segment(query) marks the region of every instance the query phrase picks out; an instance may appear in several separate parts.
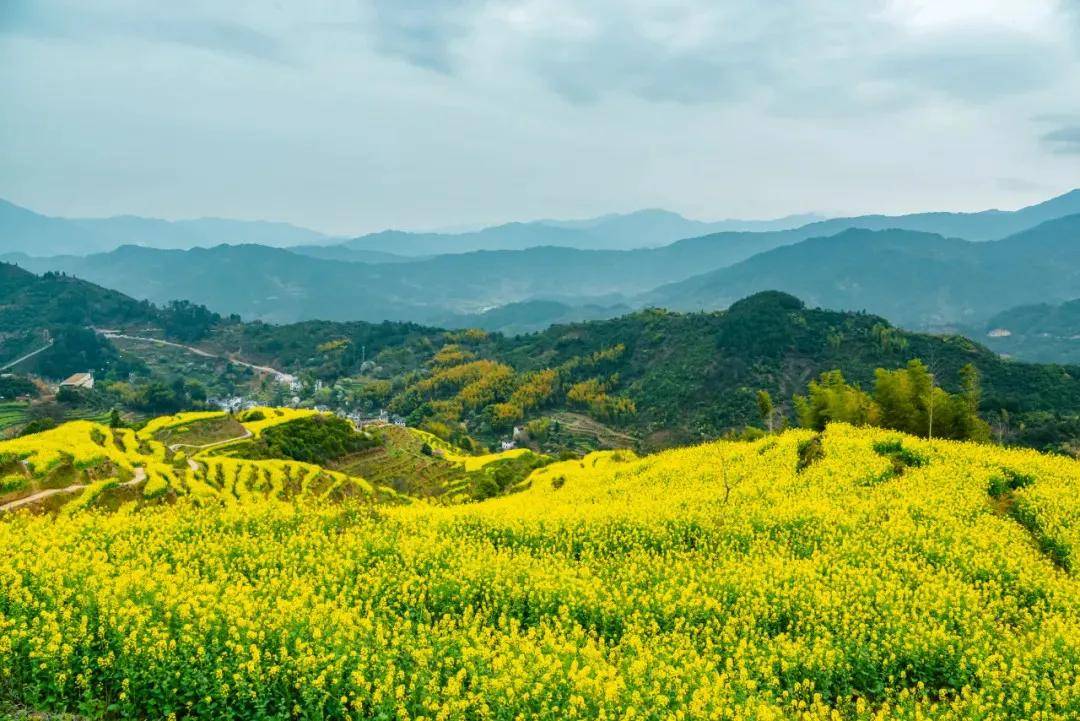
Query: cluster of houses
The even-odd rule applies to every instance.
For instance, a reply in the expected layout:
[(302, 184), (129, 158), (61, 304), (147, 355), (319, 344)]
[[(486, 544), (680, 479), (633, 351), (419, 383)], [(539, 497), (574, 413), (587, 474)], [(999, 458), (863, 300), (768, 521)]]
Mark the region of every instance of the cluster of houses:
[[(387, 425), (406, 426), (405, 418), (382, 409), (375, 415), (367, 414), (357, 411), (346, 411), (335, 409), (334, 414), (349, 420), (359, 429), (372, 425)], [(241, 396), (207, 398), (208, 405), (232, 413), (249, 410), (259, 405), (256, 401)], [(93, 373), (88, 371), (84, 373), (75, 373), (60, 383), (59, 388), (92, 389), (94, 385)], [(511, 439), (500, 441), (500, 449), (504, 451), (515, 449), (518, 441), (523, 435), (523, 429), (515, 426)], [(295, 395), (291, 400), (293, 407), (300, 405), (300, 398)], [(316, 406), (315, 410), (322, 412), (330, 412), (331, 408)], [(317, 381), (316, 390), (321, 385), (321, 381)], [(293, 383), (299, 386), (299, 380)]]
[(356, 427), (361, 429), (370, 425), (387, 425), (406, 426), (406, 421), (404, 417), (390, 413), (384, 409), (381, 409), (378, 414), (374, 415), (367, 414), (356, 411), (349, 412), (335, 411), (340, 416), (349, 419)]
[(232, 396), (234, 397), (220, 398), (213, 397), (207, 399), (207, 404), (222, 410), (233, 413), (251, 409), (259, 405), (255, 401), (239, 396)]

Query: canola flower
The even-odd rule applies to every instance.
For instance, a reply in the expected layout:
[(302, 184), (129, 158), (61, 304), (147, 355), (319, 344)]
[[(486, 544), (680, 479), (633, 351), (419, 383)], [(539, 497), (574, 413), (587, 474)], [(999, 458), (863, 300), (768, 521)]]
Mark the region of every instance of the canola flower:
[(69, 422), (47, 431), (0, 442), (0, 455), (15, 457), (23, 461), (33, 476), (41, 477), (68, 461), (75, 468), (81, 470), (107, 465), (118, 475), (132, 477), (137, 466), (156, 471), (167, 471), (171, 469), (167, 462), (168, 451), (161, 443), (141, 438), (131, 429), (121, 428), (115, 429), (90, 421), (81, 420)]
[[(255, 436), (258, 437), (267, 428), (317, 414), (315, 410), (307, 409), (276, 407), (257, 407), (240, 414), (239, 419), (243, 426)], [(255, 418), (248, 421), (247, 418)]]
[(144, 425), (138, 432), (139, 437), (145, 439), (153, 438), (154, 434), (167, 429), (190, 424), (198, 421), (225, 417), (225, 411), (191, 411), (153, 418)]
[[(29, 472), (29, 478), (22, 472), (6, 475), (4, 489), (27, 495), (38, 489), (73, 484), (86, 486), (77, 494), (73, 509), (89, 508), (104, 493), (124, 481), (138, 482), (139, 472), (145, 476), (141, 494), (148, 499), (185, 495), (229, 503), (270, 499), (282, 500), (297, 495), (321, 496), (336, 499), (359, 496), (398, 501), (404, 500), (389, 489), (375, 487), (366, 480), (306, 463), (283, 460), (249, 460), (197, 455), (191, 462), (185, 454), (172, 451), (143, 431), (137, 432), (125, 428), (115, 429), (89, 421), (73, 421), (44, 432), (0, 442), (0, 460), (10, 467), (17, 461)], [(265, 409), (275, 411), (262, 420), (253, 422), (259, 430), (309, 414), (287, 409)], [(156, 429), (185, 424), (206, 417), (198, 412), (167, 417)], [(77, 473), (62, 484), (54, 483), (53, 473), (68, 466)]]
[[(65, 513), (53, 519), (17, 513), (0, 527), (0, 697), (30, 707), (120, 718), (529, 719), (1071, 719), (1080, 717), (1080, 581), (1054, 548), (1076, 548), (1080, 463), (1030, 452), (912, 438), (885, 431), (834, 425), (818, 437), (822, 454), (805, 454), (813, 433), (796, 430), (749, 444), (713, 443), (640, 458), (626, 451), (601, 453), (536, 470), (522, 493), (464, 506), (335, 504), (308, 495), (295, 502), (178, 503), (136, 511)], [(223, 459), (192, 482), (258, 488), (251, 470)]]

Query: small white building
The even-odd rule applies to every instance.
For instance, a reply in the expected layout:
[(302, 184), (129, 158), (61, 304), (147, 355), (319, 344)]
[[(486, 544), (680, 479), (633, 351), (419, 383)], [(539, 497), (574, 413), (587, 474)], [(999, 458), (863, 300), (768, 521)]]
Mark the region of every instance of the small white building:
[(84, 373), (75, 373), (60, 383), (58, 387), (63, 388), (93, 389), (94, 385), (94, 380), (92, 372), (86, 372)]

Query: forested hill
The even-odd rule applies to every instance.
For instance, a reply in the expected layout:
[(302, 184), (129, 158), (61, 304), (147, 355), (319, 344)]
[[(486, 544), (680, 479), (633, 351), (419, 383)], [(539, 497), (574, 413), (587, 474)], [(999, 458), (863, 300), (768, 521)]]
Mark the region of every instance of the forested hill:
[(0, 263), (0, 328), (7, 332), (38, 329), (58, 324), (73, 324), (107, 326), (118, 323), (123, 324), (153, 318), (157, 309), (148, 302), (135, 300), (121, 293), (60, 273), (45, 273), (39, 276), (12, 264)]
[(987, 321), (984, 328), (977, 330), (985, 335), (987, 345), (997, 352), (1019, 356), (1036, 361), (1080, 364), (1080, 297), (1058, 305), (1046, 304), (1035, 304), (1015, 307), (998, 314)]
[[(1039, 447), (1080, 436), (1080, 367), (1009, 362), (966, 338), (905, 332), (874, 315), (806, 308), (799, 299), (781, 292), (763, 292), (735, 303), (726, 311), (684, 314), (653, 308), (613, 319), (554, 326), (543, 332), (515, 337), (475, 330), (449, 331), (414, 324), (316, 321), (278, 326), (221, 318), (198, 306), (180, 303), (162, 309), (66, 276), (38, 276), (4, 265), (0, 293), (6, 319), (17, 319), (27, 334), (59, 323), (132, 328), (197, 344), (217, 355), (235, 357), (324, 382), (318, 402), (369, 411), (387, 408), (419, 424), (492, 442), (515, 425), (573, 411), (635, 438), (646, 448), (715, 437), (733, 428), (760, 423), (754, 396), (766, 389), (791, 419), (791, 395), (805, 393), (808, 382), (827, 370), (840, 369), (848, 380), (868, 389), (876, 368), (897, 368), (918, 357), (928, 364), (942, 388), (957, 390), (960, 368), (970, 362), (982, 372), (982, 416), (992, 420), (1007, 411), (1018, 433), (1050, 433), (1046, 440), (1016, 437)], [(172, 370), (183, 380), (183, 365)]]
[[(996, 418), (1004, 408), (1015, 420), (1039, 412), (1043, 425), (1057, 417), (1071, 417), (1080, 406), (1080, 368), (1011, 362), (965, 338), (908, 333), (873, 315), (805, 308), (800, 300), (781, 292), (764, 292), (735, 303), (728, 311), (686, 314), (650, 309), (613, 319), (555, 326), (541, 333), (514, 337), (479, 332), (443, 331), (399, 324), (319, 323), (273, 326), (260, 324), (236, 326), (216, 337), (226, 351), (242, 348), (258, 360), (298, 373), (311, 372), (328, 382), (351, 375), (361, 378), (359, 395), (378, 407), (386, 405), (417, 423), (436, 422), (451, 428), (462, 422), (467, 432), (489, 438), (511, 425), (562, 410), (577, 410), (638, 437), (647, 448), (718, 436), (731, 428), (759, 423), (755, 392), (765, 388), (791, 413), (790, 398), (825, 370), (841, 369), (849, 380), (869, 388), (876, 368), (897, 368), (918, 357), (931, 366), (938, 383), (951, 391), (959, 388), (959, 368), (971, 362), (983, 373), (983, 417)], [(557, 375), (538, 401), (522, 391), (547, 370)], [(483, 377), (496, 378), (481, 392), (471, 383)], [(371, 366), (361, 373), (364, 358)]]
[(124, 294), (63, 273), (51, 272), (36, 275), (16, 265), (0, 262), (0, 328), (6, 333), (41, 331), (54, 326), (67, 325), (104, 328), (129, 327), (133, 324), (151, 325), (165, 330), (171, 337), (182, 340), (197, 340), (222, 323), (223, 317), (204, 308), (185, 301), (174, 301), (160, 307), (144, 300), (136, 300)]

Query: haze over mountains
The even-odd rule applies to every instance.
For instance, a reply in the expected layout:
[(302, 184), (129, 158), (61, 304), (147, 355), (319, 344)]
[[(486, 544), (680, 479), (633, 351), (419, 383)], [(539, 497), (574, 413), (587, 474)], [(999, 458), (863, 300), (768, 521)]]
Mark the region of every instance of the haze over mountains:
[(481, 250), (518, 250), (547, 245), (582, 249), (625, 250), (663, 246), (682, 239), (719, 233), (797, 231), (790, 237), (800, 239), (830, 235), (848, 228), (917, 230), (978, 241), (998, 239), (1064, 215), (1080, 213), (1080, 189), (1016, 211), (989, 210), (975, 213), (932, 212), (896, 216), (872, 215), (825, 219), (815, 214), (793, 215), (773, 220), (725, 220), (709, 222), (689, 219), (670, 211), (655, 209), (576, 220), (543, 220), (507, 223), (463, 233), (413, 232), (391, 229), (345, 240), (285, 223), (207, 218), (171, 221), (127, 215), (94, 219), (70, 219), (43, 215), (0, 199), (0, 250), (37, 256), (82, 255), (112, 250), (124, 244), (164, 249), (186, 249), (224, 244), (256, 244), (277, 247), (307, 246), (302, 252), (318, 257), (365, 262), (387, 262), (399, 256), (425, 256)]
[(164, 249), (187, 249), (225, 244), (257, 244), (275, 247), (307, 246), (303, 252), (311, 255), (364, 262), (385, 262), (397, 256), (422, 256), (483, 250), (513, 250), (548, 245), (586, 249), (631, 249), (664, 245), (683, 238), (724, 231), (762, 231), (791, 229), (822, 219), (814, 214), (794, 215), (774, 220), (725, 220), (710, 222), (688, 219), (670, 211), (654, 209), (578, 220), (544, 220), (506, 223), (474, 231), (457, 233), (387, 230), (346, 240), (286, 223), (205, 218), (173, 221), (129, 215), (90, 219), (71, 219), (43, 215), (0, 199), (0, 250), (40, 256), (107, 252), (125, 244)]
[[(616, 316), (638, 307), (656, 306), (679, 310), (716, 310), (760, 290), (781, 290), (795, 294), (813, 305), (844, 310), (869, 310), (912, 329), (961, 328), (980, 339), (988, 319), (1015, 306), (1080, 299), (1080, 190), (1020, 210), (878, 216), (820, 220), (788, 229), (782, 226), (800, 220), (697, 222), (659, 210), (578, 221), (542, 221), (508, 224), (462, 234), (384, 232), (338, 243), (323, 242), (287, 248), (270, 247), (308, 231), (268, 224), (276, 233), (269, 243), (223, 244), (186, 250), (128, 245), (108, 252), (32, 257), (22, 252), (0, 256), (34, 271), (60, 270), (157, 304), (180, 298), (252, 320), (291, 322), (303, 320), (406, 320), (452, 327), (475, 326), (512, 333), (540, 330), (551, 324)], [(44, 219), (56, 229), (147, 228), (157, 244), (179, 243), (232, 227), (253, 234), (263, 225), (218, 221), (171, 222), (115, 218), (96, 222)], [(728, 230), (662, 243), (671, 234), (737, 222), (754, 224), (759, 230)], [(453, 253), (436, 253), (439, 248), (497, 247)], [(592, 247), (623, 244), (634, 249)]]
[(316, 231), (284, 223), (261, 221), (246, 221), (212, 218), (172, 221), (128, 215), (105, 218), (75, 219), (46, 216), (0, 199), (0, 249), (6, 252), (22, 252), (36, 256), (105, 252), (126, 244), (168, 249), (215, 245), (223, 242), (260, 244), (278, 247), (326, 242), (331, 238)]
[(657, 289), (637, 299), (641, 303), (682, 310), (719, 309), (758, 290), (778, 289), (798, 295), (814, 306), (876, 312), (909, 327), (935, 327), (977, 322), (1011, 306), (1045, 300), (1058, 302), (1080, 296), (1080, 214), (1049, 221), (998, 241), (979, 243), (917, 231), (853, 229), (762, 253), (740, 263)]
[(725, 220), (710, 222), (688, 219), (676, 213), (658, 209), (649, 209), (626, 214), (611, 214), (595, 218), (569, 221), (551, 220), (508, 223), (465, 233), (409, 233), (401, 231), (387, 231), (366, 235), (347, 241), (342, 245), (350, 249), (389, 252), (407, 255), (427, 255), (478, 250), (517, 250), (546, 245), (584, 249), (626, 250), (661, 246), (686, 238), (722, 232), (762, 232), (794, 229), (823, 218), (814, 214), (793, 215), (774, 220)]
[[(650, 448), (701, 441), (758, 418), (754, 389), (766, 388), (780, 400), (804, 391), (807, 380), (839, 367), (848, 379), (868, 388), (878, 367), (901, 368), (912, 358), (932, 358), (942, 387), (959, 388), (964, 364), (974, 363), (982, 374), (986, 413), (1003, 408), (1050, 431), (1047, 414), (1074, 414), (1080, 399), (1080, 368), (1010, 362), (964, 337), (904, 332), (876, 315), (807, 308), (800, 300), (782, 292), (766, 291), (735, 302), (723, 313), (689, 314), (649, 309), (588, 323), (569, 323), (524, 336), (467, 335), (416, 324), (312, 321), (278, 326), (219, 317), (189, 303), (160, 308), (79, 279), (53, 274), (36, 276), (16, 266), (0, 264), (0, 324), (25, 345), (0, 349), (0, 361), (41, 345), (43, 329), (54, 329), (56, 339), (72, 334), (71, 326), (113, 328), (194, 345), (213, 355), (235, 357), (298, 375), (309, 373), (328, 382), (360, 375), (369, 359), (378, 365), (380, 375), (404, 379), (383, 402), (419, 421), (440, 411), (409, 392), (406, 385), (431, 376), (411, 374), (428, 367), (447, 344), (466, 359), (483, 358), (523, 374), (559, 367), (576, 374), (565, 385), (602, 374), (609, 390), (632, 399), (636, 410), (620, 423)], [(473, 428), (490, 416), (490, 398), (462, 409)], [(88, 366), (84, 357), (57, 356), (59, 377)], [(84, 340), (108, 350), (102, 361), (117, 354), (109, 338), (83, 333)], [(585, 412), (579, 405), (559, 399), (547, 411)], [(139, 358), (151, 345), (124, 346), (124, 353)], [(1026, 444), (1048, 442), (1018, 429)], [(455, 395), (462, 389), (448, 382), (447, 389)]]

